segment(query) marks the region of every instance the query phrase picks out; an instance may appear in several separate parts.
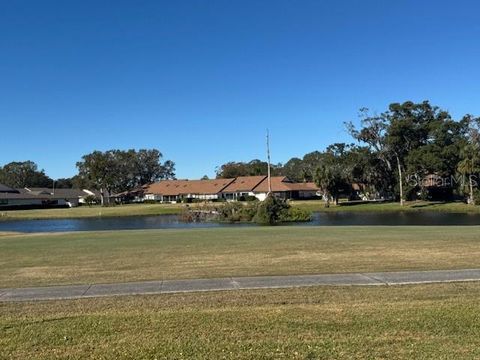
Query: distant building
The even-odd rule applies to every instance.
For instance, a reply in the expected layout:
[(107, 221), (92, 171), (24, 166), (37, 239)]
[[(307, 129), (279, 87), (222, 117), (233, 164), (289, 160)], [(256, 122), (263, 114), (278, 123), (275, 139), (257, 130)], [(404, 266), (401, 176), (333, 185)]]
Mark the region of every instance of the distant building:
[(1, 184), (0, 185), (0, 209), (6, 210), (11, 209), (28, 209), (35, 208), (58, 207), (75, 207), (82, 203), (84, 203), (87, 196), (93, 196), (97, 197), (98, 194), (90, 190), (72, 189), (29, 188), (19, 189), (13, 189)]
[(243, 200), (247, 197), (251, 196), (255, 196), (254, 189), (268, 177), (266, 176), (245, 176), (235, 178), (227, 187), (222, 190), (222, 193), (225, 199), (230, 201)]
[[(305, 199), (314, 198), (321, 195), (317, 194), (320, 190), (314, 183), (308, 182), (301, 182), (299, 183), (291, 181), (287, 176), (277, 176), (275, 177), (271, 177), (271, 190), (274, 195), (280, 198), (287, 199)], [(256, 197), (260, 200), (265, 200), (269, 190), (268, 182), (268, 178), (265, 178), (253, 191)]]
[[(178, 202), (182, 200), (193, 201), (197, 200), (212, 201), (222, 200), (231, 201), (236, 201), (245, 200), (249, 197), (254, 197), (260, 200), (264, 200), (268, 193), (268, 180), (267, 176), (246, 176), (228, 179), (200, 180), (164, 180), (129, 191), (113, 195), (119, 201), (134, 202), (149, 201), (168, 202), (166, 203)], [(304, 199), (315, 198), (320, 196), (318, 187), (313, 183), (296, 183), (284, 176), (271, 178), (272, 195), (285, 199)]]
[(144, 199), (147, 200), (153, 200), (163, 202), (176, 202), (182, 199), (213, 200), (217, 200), (223, 198), (222, 190), (236, 179), (215, 179), (213, 180), (165, 180), (149, 185), (145, 192)]

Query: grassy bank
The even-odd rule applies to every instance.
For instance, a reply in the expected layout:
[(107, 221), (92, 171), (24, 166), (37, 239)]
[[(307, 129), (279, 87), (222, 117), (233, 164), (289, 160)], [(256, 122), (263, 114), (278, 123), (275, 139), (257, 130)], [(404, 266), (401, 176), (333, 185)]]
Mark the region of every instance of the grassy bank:
[(345, 204), (336, 206), (331, 204), (329, 208), (325, 208), (325, 202), (320, 200), (297, 201), (299, 200), (289, 202), (293, 206), (310, 211), (331, 212), (345, 211), (366, 212), (375, 212), (424, 211), (433, 211), (455, 213), (480, 213), (480, 206), (472, 206), (464, 203), (458, 202), (445, 203), (420, 201), (410, 202), (406, 202), (404, 206), (402, 206), (398, 203), (371, 203), (363, 204), (345, 205)]
[(30, 303), (0, 303), (0, 358), (19, 359), (47, 359), (58, 358), (83, 359), (297, 359), (475, 359), (480, 357), (480, 323), (478, 299), (480, 295), (480, 284), (443, 284), (416, 286), (356, 288), (310, 288), (279, 290), (266, 290), (89, 299), (69, 301)]
[(480, 247), (480, 227), (362, 227), (267, 227), (176, 230), (161, 230), (90, 232), (19, 235), (7, 235), (0, 237), (0, 287), (11, 287), (39, 285), (116, 282), (156, 279), (205, 278), (214, 277), (326, 273), (469, 268), (479, 267)]
[(0, 211), (0, 221), (5, 220), (25, 220), (48, 219), (77, 218), (102, 217), (140, 216), (171, 214), (177, 214), (181, 212), (183, 208), (183, 204), (128, 204), (126, 205), (119, 205), (110, 207), (92, 206), (82, 206), (74, 208), (43, 209), (25, 210)]

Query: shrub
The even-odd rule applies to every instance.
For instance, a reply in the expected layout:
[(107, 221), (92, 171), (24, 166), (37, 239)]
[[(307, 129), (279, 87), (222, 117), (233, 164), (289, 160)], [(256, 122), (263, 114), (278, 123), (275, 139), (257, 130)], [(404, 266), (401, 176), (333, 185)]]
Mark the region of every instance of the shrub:
[(306, 210), (292, 207), (289, 207), (286, 211), (282, 213), (280, 220), (282, 222), (307, 222), (312, 220), (312, 217), (310, 212)]
[(98, 202), (97, 198), (93, 195), (89, 195), (84, 198), (85, 204), (88, 204), (86, 205), (91, 206), (97, 204)]
[(282, 219), (287, 217), (286, 213), (288, 212), (289, 206), (286, 201), (279, 199), (272, 195), (269, 195), (265, 200), (258, 205), (256, 215), (255, 213), (254, 221), (259, 224), (268, 225), (273, 225), (278, 223), (282, 221)]
[(144, 200), (143, 203), (146, 204), (155, 204), (158, 202), (155, 200)]

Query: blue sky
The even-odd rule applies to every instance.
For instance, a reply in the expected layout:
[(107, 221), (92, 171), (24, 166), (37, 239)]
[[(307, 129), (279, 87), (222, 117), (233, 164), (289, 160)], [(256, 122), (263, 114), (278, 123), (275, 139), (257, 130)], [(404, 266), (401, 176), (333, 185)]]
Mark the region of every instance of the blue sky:
[(85, 154), (95, 150), (139, 148), (157, 148), (176, 163), (178, 178), (197, 178), (206, 174), (213, 177), (215, 167), (227, 161), (244, 161), (264, 157), (265, 128), (271, 129), (273, 162), (283, 162), (335, 142), (350, 141), (342, 123), (357, 119), (358, 108), (365, 107), (380, 112), (391, 102), (429, 100), (459, 117), (466, 113), (480, 114), (480, 40), (479, 3), (475, 1), (387, 1), (383, 0), (333, 1), (214, 1), (32, 1), (0, 1), (0, 165), (13, 161), (33, 160), (53, 178), (72, 176), (76, 173), (75, 163)]

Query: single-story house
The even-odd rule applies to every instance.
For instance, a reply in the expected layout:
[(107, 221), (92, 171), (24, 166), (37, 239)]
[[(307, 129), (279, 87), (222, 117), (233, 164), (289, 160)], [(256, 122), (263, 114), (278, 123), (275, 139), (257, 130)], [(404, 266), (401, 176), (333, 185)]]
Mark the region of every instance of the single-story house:
[(145, 192), (144, 200), (151, 200), (163, 202), (177, 202), (183, 199), (193, 199), (209, 201), (223, 198), (222, 190), (236, 179), (215, 179), (213, 180), (165, 180), (149, 185)]
[(81, 203), (84, 203), (87, 196), (98, 196), (95, 192), (87, 190), (75, 189), (61, 189), (39, 188), (32, 188), (14, 189), (1, 184), (0, 185), (0, 209), (19, 209), (32, 208), (55, 207), (73, 207), (77, 206)]
[(266, 176), (245, 176), (241, 177), (238, 177), (226, 187), (222, 191), (224, 198), (230, 201), (235, 201), (239, 200), (244, 199), (249, 196), (255, 196), (254, 189), (268, 177)]
[(5, 185), (1, 184), (0, 185), (0, 193), (19, 193), (19, 191), (13, 188), (11, 188)]
[[(245, 176), (228, 179), (200, 180), (165, 180), (142, 187), (141, 193), (136, 189), (131, 192), (126, 192), (115, 195), (118, 199), (120, 195), (126, 198), (134, 198), (140, 200), (143, 195), (143, 201), (177, 202), (183, 199), (213, 201), (220, 199), (224, 199), (230, 201), (242, 200), (249, 196), (253, 196), (260, 200), (264, 200), (268, 193), (268, 180), (267, 176)], [(313, 198), (320, 196), (318, 187), (313, 183), (296, 183), (284, 176), (270, 178), (271, 182), (272, 192), (275, 196), (286, 199), (304, 199)]]
[[(318, 193), (320, 190), (314, 183), (308, 182), (301, 182), (299, 183), (291, 181), (287, 176), (276, 176), (270, 178), (271, 186), (271, 190), (274, 195), (280, 198), (287, 199), (307, 199), (314, 198), (322, 195)], [(254, 196), (255, 196), (262, 201), (266, 198), (269, 191), (268, 177), (264, 177), (266, 178), (253, 189)]]
[(13, 189), (16, 191), (6, 190), (3, 185), (0, 190), (0, 209), (3, 210), (26, 209), (37, 208), (63, 206), (67, 207), (67, 202), (65, 199), (49, 195), (31, 194), (26, 192), (22, 192), (17, 189)]
[(135, 188), (131, 190), (124, 191), (110, 196), (110, 198), (119, 203), (140, 203), (144, 201), (146, 192), (148, 192), (149, 184), (148, 184)]
[(53, 188), (39, 188), (34, 187), (30, 188), (21, 189), (20, 191), (35, 195), (49, 195), (56, 198), (63, 198), (67, 202), (69, 206), (74, 207), (78, 206), (80, 204), (84, 204), (86, 203), (85, 199), (89, 196), (93, 196), (99, 199), (100, 195), (97, 191), (93, 191), (85, 189)]

